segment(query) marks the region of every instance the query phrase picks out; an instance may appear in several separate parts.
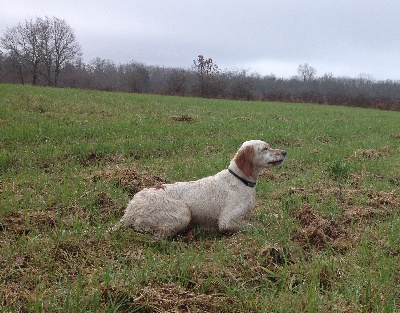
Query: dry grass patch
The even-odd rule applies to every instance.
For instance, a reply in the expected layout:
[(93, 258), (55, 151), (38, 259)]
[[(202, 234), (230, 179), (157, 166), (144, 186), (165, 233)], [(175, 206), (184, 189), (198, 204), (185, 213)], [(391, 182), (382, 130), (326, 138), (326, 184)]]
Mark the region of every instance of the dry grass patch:
[(186, 122), (193, 123), (195, 122), (195, 118), (189, 115), (185, 114), (180, 114), (182, 115), (176, 115), (172, 116), (172, 119), (175, 121)]
[(377, 158), (385, 156), (390, 155), (393, 153), (393, 149), (387, 146), (384, 146), (379, 149), (358, 149), (354, 151), (354, 160), (358, 160), (359, 161), (369, 159)]
[(316, 212), (311, 206), (306, 205), (293, 212), (293, 216), (300, 222), (300, 226), (294, 238), (297, 243), (306, 251), (313, 249), (318, 251), (322, 251), (326, 249), (328, 244), (338, 251), (346, 250), (351, 247), (353, 243), (348, 232), (342, 223), (334, 221), (329, 221)]
[(290, 178), (290, 174), (289, 173), (284, 171), (280, 172), (275, 172), (271, 170), (267, 169), (262, 171), (259, 177), (263, 179), (270, 180), (278, 182), (282, 182)]
[(130, 197), (144, 188), (152, 187), (161, 185), (167, 182), (163, 178), (158, 175), (147, 172), (142, 172), (132, 168), (121, 168), (117, 167), (117, 168), (100, 171), (95, 174), (90, 176), (90, 180), (95, 181), (102, 180), (114, 183), (116, 187), (121, 188), (128, 193)]
[[(294, 240), (301, 246), (303, 250), (309, 252), (311, 249), (317, 251), (324, 251), (328, 246), (338, 251), (343, 252), (354, 246), (362, 236), (366, 224), (374, 223), (378, 220), (384, 220), (400, 208), (400, 200), (399, 196), (395, 190), (389, 191), (375, 191), (371, 189), (366, 189), (361, 186), (361, 180), (372, 175), (368, 173), (362, 173), (357, 175), (351, 173), (348, 183), (339, 186), (336, 184), (330, 185), (328, 181), (321, 181), (313, 184), (307, 188), (291, 187), (285, 194), (291, 197), (300, 198), (302, 204), (295, 207), (291, 212), (291, 216), (298, 221), (300, 226), (295, 232)], [(281, 191), (273, 195), (274, 197), (283, 198), (284, 192)], [(327, 218), (321, 212), (329, 213), (331, 217)]]
[(189, 290), (177, 284), (169, 283), (170, 284), (156, 285), (148, 285), (138, 292), (136, 302), (141, 303), (143, 308), (148, 310), (151, 312), (204, 312), (218, 312), (229, 306), (230, 299), (222, 294), (205, 294)]
[(53, 211), (15, 211), (2, 217), (0, 221), (0, 232), (6, 231), (12, 234), (19, 235), (27, 235), (32, 231), (41, 232), (56, 227), (57, 221), (57, 214)]

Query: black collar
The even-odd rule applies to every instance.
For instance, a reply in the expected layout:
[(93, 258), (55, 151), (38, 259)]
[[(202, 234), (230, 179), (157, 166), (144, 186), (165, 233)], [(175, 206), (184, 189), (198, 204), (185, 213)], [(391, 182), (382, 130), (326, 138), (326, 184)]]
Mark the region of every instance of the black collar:
[(230, 169), (228, 167), (228, 171), (234, 176), (242, 182), (247, 186), (252, 188), (256, 186), (256, 183), (248, 181), (243, 178), (239, 176)]

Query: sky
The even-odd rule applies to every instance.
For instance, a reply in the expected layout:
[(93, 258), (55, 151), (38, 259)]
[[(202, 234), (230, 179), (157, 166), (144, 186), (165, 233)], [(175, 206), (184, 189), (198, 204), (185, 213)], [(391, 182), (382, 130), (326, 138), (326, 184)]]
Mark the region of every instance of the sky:
[(0, 7), (0, 37), (9, 28), (32, 18), (49, 16), (64, 19), (73, 30), (82, 49), (84, 62), (88, 62), (97, 57), (110, 60), (118, 64), (132, 61), (167, 67), (191, 68), (193, 61), (199, 55), (209, 58), (223, 70), (245, 70), (262, 75), (274, 75), (279, 78), (289, 78), (296, 75), (299, 65), (306, 63), (315, 68), (317, 77), (329, 73), (336, 77), (343, 76), (355, 78), (361, 76), (379, 80), (400, 80), (400, 0), (394, 0), (253, 0), (205, 0), (201, 1), (183, 0), (121, 0), (117, 1), (59, 0), (13, 0)]

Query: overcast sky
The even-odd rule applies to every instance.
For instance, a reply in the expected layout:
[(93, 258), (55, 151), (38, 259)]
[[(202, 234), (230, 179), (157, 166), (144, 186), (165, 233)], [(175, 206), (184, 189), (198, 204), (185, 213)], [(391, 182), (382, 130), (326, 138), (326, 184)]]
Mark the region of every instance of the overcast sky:
[(205, 0), (201, 1), (183, 0), (126, 0), (112, 1), (98, 0), (94, 1), (78, 0), (59, 1), (41, 0), (12, 0), (0, 6), (0, 37), (8, 27), (15, 26), (26, 19), (48, 16), (64, 19), (73, 29), (82, 49), (84, 62), (88, 62), (96, 57), (112, 60), (116, 63), (126, 63), (133, 60), (148, 65), (189, 68), (199, 54), (209, 57), (222, 69), (244, 69), (264, 75), (274, 74), (278, 77), (288, 78), (297, 74), (299, 64), (307, 63), (317, 69), (317, 77), (331, 72), (334, 76), (357, 77), (361, 74), (369, 75), (378, 80), (391, 79), (400, 80), (400, 0), (394, 0), (257, 0)]

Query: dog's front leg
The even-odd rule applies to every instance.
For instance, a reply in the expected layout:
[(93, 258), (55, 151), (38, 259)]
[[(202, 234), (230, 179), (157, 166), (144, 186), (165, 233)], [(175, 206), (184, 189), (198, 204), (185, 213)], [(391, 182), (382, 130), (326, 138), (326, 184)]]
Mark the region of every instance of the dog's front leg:
[(220, 233), (227, 234), (232, 234), (238, 231), (247, 225), (251, 213), (249, 208), (245, 207), (237, 207), (232, 210), (227, 210), (222, 213), (219, 219), (218, 224), (218, 228)]

